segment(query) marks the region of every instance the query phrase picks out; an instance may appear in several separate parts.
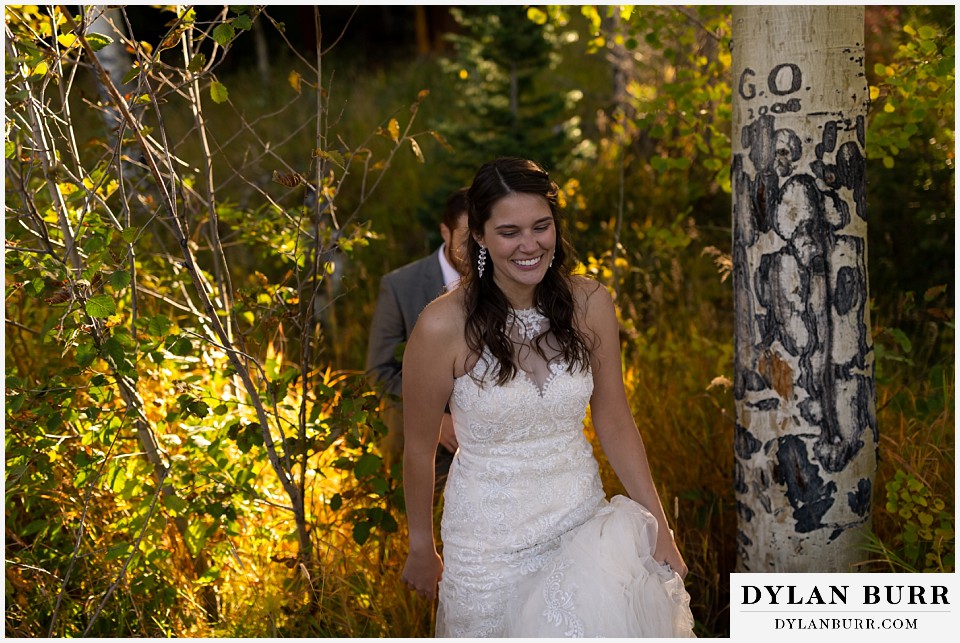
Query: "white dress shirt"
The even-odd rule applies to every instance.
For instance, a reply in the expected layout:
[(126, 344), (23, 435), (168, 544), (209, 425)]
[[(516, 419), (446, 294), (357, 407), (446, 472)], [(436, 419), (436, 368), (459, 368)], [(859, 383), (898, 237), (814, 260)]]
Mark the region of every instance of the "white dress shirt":
[(444, 281), (445, 291), (448, 292), (454, 289), (459, 285), (460, 279), (460, 275), (448, 259), (445, 252), (446, 244), (441, 245), (439, 253), (439, 260)]

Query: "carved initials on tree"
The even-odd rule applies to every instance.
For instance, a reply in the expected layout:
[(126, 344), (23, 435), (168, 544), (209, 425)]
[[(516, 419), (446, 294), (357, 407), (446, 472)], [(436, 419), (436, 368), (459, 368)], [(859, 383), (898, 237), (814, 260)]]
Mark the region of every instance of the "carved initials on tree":
[[(740, 70), (734, 111), (735, 133), (732, 179), (734, 194), (734, 234), (733, 245), (736, 335), (734, 395), (736, 407), (736, 482), (740, 520), (739, 549), (742, 571), (843, 571), (855, 557), (852, 534), (868, 523), (877, 438), (873, 373), (874, 365), (867, 296), (865, 180), (865, 117), (868, 95), (863, 73), (863, 9), (852, 7), (738, 7), (734, 12), (734, 70)], [(822, 34), (828, 42), (810, 42), (797, 37), (786, 43), (765, 40), (766, 33), (790, 34), (785, 24), (803, 24), (810, 34)], [(836, 51), (839, 39), (850, 46)]]

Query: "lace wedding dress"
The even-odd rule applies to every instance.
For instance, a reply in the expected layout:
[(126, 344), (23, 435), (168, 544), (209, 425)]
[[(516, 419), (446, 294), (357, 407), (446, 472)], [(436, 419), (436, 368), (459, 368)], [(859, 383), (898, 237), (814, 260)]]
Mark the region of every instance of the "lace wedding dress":
[[(441, 530), (444, 570), (440, 584), (436, 636), (441, 637), (692, 637), (693, 619), (681, 577), (652, 559), (658, 523), (646, 509), (622, 495), (607, 503), (591, 447), (583, 432), (583, 419), (594, 387), (591, 372), (570, 373), (551, 347), (547, 318), (532, 310), (514, 311), (508, 329), (516, 347), (517, 376), (505, 385), (495, 386), (496, 365), (490, 354), (483, 354), (469, 373), (455, 380), (450, 405), (460, 446), (446, 482)], [(545, 333), (546, 360), (530, 347), (535, 337)]]

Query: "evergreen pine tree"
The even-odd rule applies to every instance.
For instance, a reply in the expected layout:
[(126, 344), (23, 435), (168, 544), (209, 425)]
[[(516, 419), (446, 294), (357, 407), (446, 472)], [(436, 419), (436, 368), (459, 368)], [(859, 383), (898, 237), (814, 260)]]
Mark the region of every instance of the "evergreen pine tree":
[(456, 151), (450, 166), (466, 182), (482, 163), (500, 156), (518, 156), (534, 159), (550, 171), (560, 168), (574, 147), (574, 122), (564, 117), (568, 107), (566, 96), (555, 88), (542, 85), (542, 74), (557, 64), (557, 41), (552, 24), (539, 25), (530, 20), (522, 6), (473, 6), (450, 9), (464, 33), (449, 36), (455, 47), (456, 58), (443, 60), (445, 70), (457, 76), (461, 89), (458, 100), (461, 118), (437, 125)]

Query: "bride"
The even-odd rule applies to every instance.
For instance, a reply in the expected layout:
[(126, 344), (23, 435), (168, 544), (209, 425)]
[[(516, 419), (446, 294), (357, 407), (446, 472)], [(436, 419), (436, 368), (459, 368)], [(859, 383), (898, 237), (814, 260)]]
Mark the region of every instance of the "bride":
[[(622, 380), (617, 317), (611, 295), (595, 281), (570, 275), (571, 254), (561, 226), (557, 184), (533, 161), (504, 157), (481, 166), (469, 190), (470, 270), (461, 287), (432, 302), (421, 314), (406, 348), (403, 362), (404, 438), (404, 486), (409, 526), (409, 553), (403, 573), (404, 583), (426, 599), (438, 597), (437, 637), (639, 636), (652, 637), (692, 636), (693, 621), (682, 579), (688, 570), (675, 543), (651, 477), (644, 447), (627, 401)], [(443, 560), (434, 541), (433, 514), (434, 462), (442, 414), (449, 403), (459, 444), (446, 484), (441, 529)], [(630, 497), (606, 501), (592, 449), (582, 430), (588, 403), (601, 446)]]

